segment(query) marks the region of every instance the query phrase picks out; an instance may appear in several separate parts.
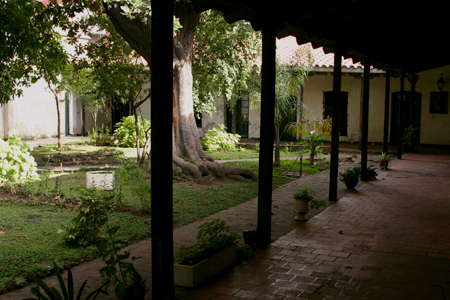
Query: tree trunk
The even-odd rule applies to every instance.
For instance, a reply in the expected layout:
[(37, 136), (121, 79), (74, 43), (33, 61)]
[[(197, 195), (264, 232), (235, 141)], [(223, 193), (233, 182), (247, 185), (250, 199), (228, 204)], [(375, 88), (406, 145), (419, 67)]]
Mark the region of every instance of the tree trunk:
[(60, 124), (61, 126), (60, 111), (59, 98), (56, 93), (56, 92), (53, 91), (55, 96), (56, 103), (57, 115), (57, 130), (58, 144), (58, 148), (61, 148), (61, 137)]
[[(167, 95), (167, 101), (173, 101), (173, 168), (181, 168), (186, 174), (197, 178), (208, 175), (238, 179), (247, 179), (256, 180), (256, 174), (246, 168), (234, 168), (223, 164), (215, 163), (212, 158), (203, 151), (200, 142), (199, 135), (194, 116), (193, 93), (192, 58), (195, 31), (200, 15), (195, 12), (190, 1), (176, 2), (175, 14), (179, 19), (182, 27), (174, 38), (173, 79), (173, 95)], [(150, 62), (151, 50), (148, 46), (149, 44), (151, 22), (139, 23), (136, 19), (130, 20), (122, 15), (118, 4), (105, 4), (106, 12), (117, 30), (143, 58)], [(179, 156), (188, 156), (193, 163), (187, 161)]]

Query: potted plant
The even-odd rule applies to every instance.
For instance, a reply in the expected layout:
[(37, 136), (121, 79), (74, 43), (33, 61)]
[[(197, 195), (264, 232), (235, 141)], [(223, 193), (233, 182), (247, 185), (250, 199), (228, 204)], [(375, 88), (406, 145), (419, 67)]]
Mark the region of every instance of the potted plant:
[(346, 185), (347, 189), (355, 189), (356, 186), (359, 181), (359, 176), (360, 178), (361, 171), (360, 167), (354, 167), (352, 168), (348, 168), (343, 172), (339, 174), (340, 180), (342, 182)]
[[(116, 226), (117, 227), (108, 228), (107, 233), (110, 239), (101, 243), (98, 247), (106, 266), (99, 270), (102, 279), (102, 283), (106, 282), (114, 288), (117, 300), (144, 300), (146, 290), (145, 281), (135, 268), (132, 262), (125, 262), (130, 256), (130, 251), (125, 251), (120, 254), (120, 248), (113, 239), (113, 235), (117, 232), (120, 227)], [(135, 256), (130, 259), (133, 261), (137, 259)]]
[(174, 277), (175, 281), (175, 285), (187, 287), (194, 287), (206, 279), (228, 266), (236, 260), (237, 256), (237, 247), (236, 242), (238, 238), (237, 234), (230, 231), (229, 227), (225, 226), (225, 222), (218, 219), (213, 221), (202, 224), (197, 237), (197, 242), (193, 246), (187, 247), (183, 245), (175, 254)]
[(300, 221), (307, 221), (307, 218), (305, 216), (309, 211), (309, 207), (316, 209), (320, 208), (322, 206), (326, 207), (326, 201), (321, 201), (315, 200), (316, 193), (311, 189), (306, 186), (304, 187), (300, 187), (294, 195), (294, 211), (297, 215), (296, 214), (295, 220)]
[(381, 154), (377, 156), (380, 160), (379, 162), (380, 164), (380, 169), (383, 170), (387, 170), (388, 168), (389, 158), (391, 155), (386, 152), (382, 152)]

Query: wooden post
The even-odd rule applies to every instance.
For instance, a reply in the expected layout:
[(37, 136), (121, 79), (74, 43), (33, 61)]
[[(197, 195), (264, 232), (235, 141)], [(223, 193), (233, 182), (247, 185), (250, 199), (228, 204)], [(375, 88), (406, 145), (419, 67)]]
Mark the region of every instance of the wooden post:
[[(418, 74), (414, 74), (411, 79), (409, 76), (408, 79), (411, 85), (410, 96), (410, 101), (409, 114), (408, 118), (409, 120), (408, 124), (404, 124), (406, 125), (411, 125), (415, 127), (414, 113), (415, 107), (414, 102), (415, 96), (416, 84), (418, 80)], [(414, 152), (414, 149), (415, 141), (413, 138), (411, 148), (410, 147), (409, 151)]]
[(389, 129), (389, 125), (390, 95), (390, 77), (391, 73), (389, 69), (388, 71), (387, 69), (386, 74), (385, 96), (385, 101), (384, 122), (383, 143), (383, 152), (387, 153), (388, 151), (388, 141)]
[(151, 60), (151, 109), (152, 131), (151, 141), (152, 147), (151, 164), (152, 174), (156, 175), (151, 177), (151, 201), (152, 209), (151, 213), (152, 221), (151, 231), (152, 235), (152, 299), (175, 299), (173, 265), (173, 210), (172, 159), (172, 148), (173, 106), (172, 98), (173, 76), (172, 66), (173, 58), (173, 23), (174, 1), (151, 0), (152, 9), (151, 40), (152, 53)]
[(365, 62), (364, 67), (364, 76), (363, 97), (361, 113), (362, 123), (361, 129), (362, 133), (361, 144), (361, 180), (366, 182), (367, 178), (367, 165), (368, 143), (368, 129), (369, 107), (369, 98), (370, 76), (370, 64)]
[(272, 195), (273, 150), (274, 132), (274, 118), (275, 100), (276, 50), (276, 39), (275, 30), (271, 29), (262, 29), (263, 46), (262, 55), (262, 79), (261, 102), (261, 114), (260, 143), (259, 168), (258, 199), (258, 207), (257, 230), (262, 245), (270, 245), (271, 231)]
[(329, 201), (337, 201), (338, 175), (339, 151), (339, 107), (340, 107), (339, 103), (341, 91), (342, 55), (340, 50), (335, 51), (334, 60), (333, 88), (332, 101), (332, 134), (331, 139), (330, 162), (330, 172), (329, 195)]
[(398, 125), (398, 137), (397, 154), (397, 158), (400, 159), (402, 158), (402, 153), (403, 133), (404, 129), (403, 128), (403, 116), (404, 112), (403, 110), (404, 90), (404, 86), (405, 72), (401, 72), (400, 90), (400, 94), (398, 106), (398, 119), (397, 117)]

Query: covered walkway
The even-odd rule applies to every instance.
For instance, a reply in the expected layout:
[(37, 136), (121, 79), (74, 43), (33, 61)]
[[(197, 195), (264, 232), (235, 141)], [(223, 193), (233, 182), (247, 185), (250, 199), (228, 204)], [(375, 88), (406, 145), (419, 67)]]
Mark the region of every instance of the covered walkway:
[(350, 193), (304, 224), (272, 243), (269, 248), (231, 271), (222, 278), (201, 289), (183, 293), (181, 299), (365, 299), (450, 299), (450, 155), (410, 154), (387, 171), (382, 173), (376, 181), (369, 181)]

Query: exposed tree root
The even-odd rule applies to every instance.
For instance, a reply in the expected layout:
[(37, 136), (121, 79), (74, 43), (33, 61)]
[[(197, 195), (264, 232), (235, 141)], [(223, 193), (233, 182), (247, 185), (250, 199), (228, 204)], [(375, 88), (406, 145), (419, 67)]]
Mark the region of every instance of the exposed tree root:
[(203, 176), (212, 176), (218, 178), (225, 178), (237, 180), (252, 181), (257, 181), (257, 175), (249, 169), (243, 168), (239, 168), (233, 167), (228, 165), (215, 162), (211, 159), (212, 160), (205, 159), (192, 162), (187, 161), (179, 157), (175, 156), (173, 158), (173, 169), (181, 168), (185, 174), (194, 178), (195, 179), (199, 179)]

